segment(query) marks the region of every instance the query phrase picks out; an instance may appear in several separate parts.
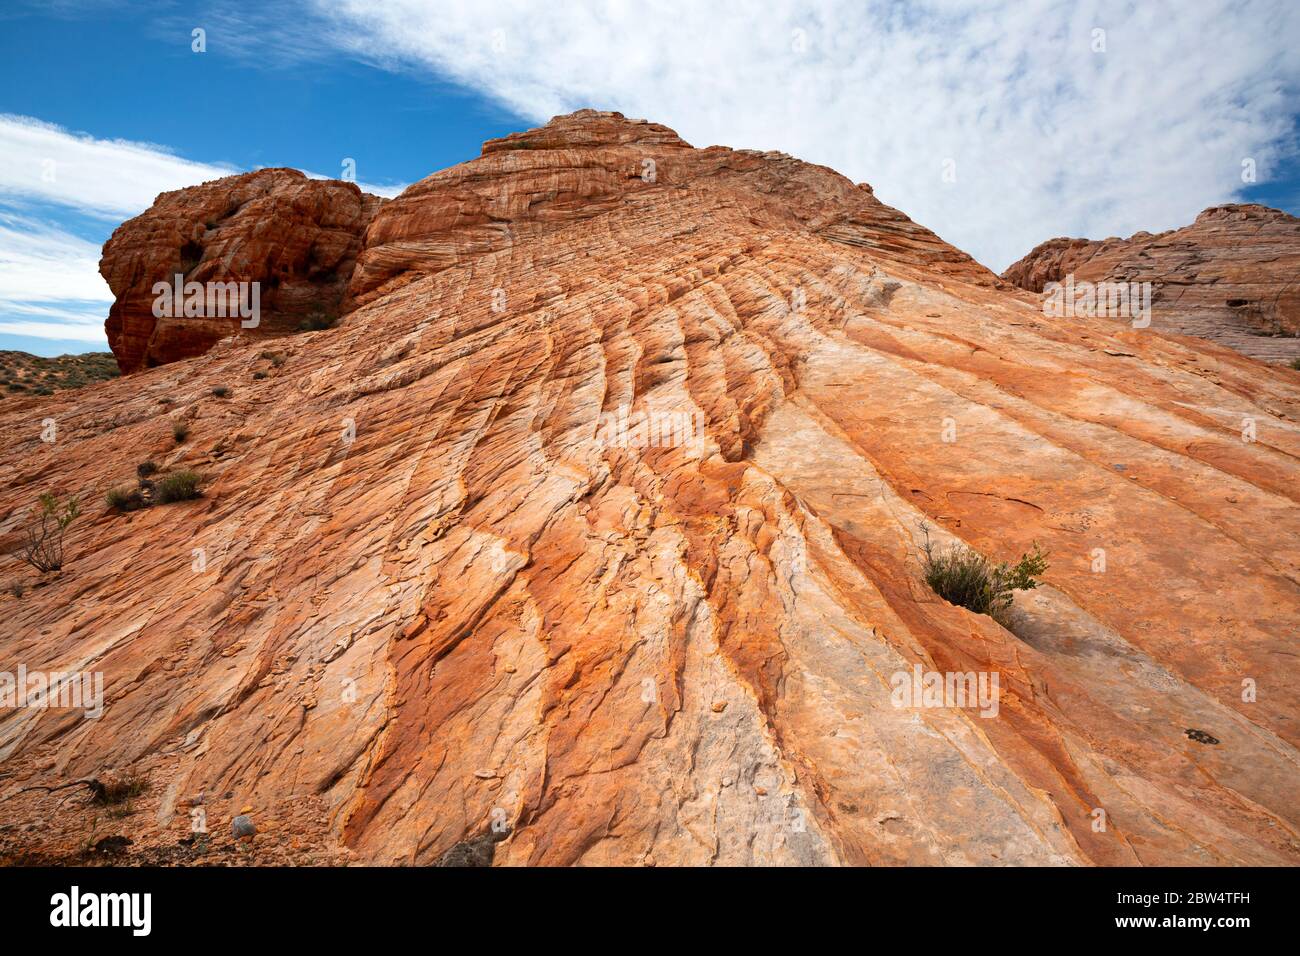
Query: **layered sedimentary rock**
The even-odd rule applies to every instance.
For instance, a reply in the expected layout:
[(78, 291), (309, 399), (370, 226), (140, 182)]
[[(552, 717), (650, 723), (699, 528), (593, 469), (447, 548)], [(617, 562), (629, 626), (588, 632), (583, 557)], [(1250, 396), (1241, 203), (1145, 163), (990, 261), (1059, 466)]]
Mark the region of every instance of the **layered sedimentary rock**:
[(967, 256), (875, 199), (869, 185), (856, 186), (828, 170), (773, 152), (738, 151), (717, 146), (696, 151), (665, 126), (588, 111), (554, 119), (548, 126), (485, 143), (481, 159), (436, 173), (408, 188), (379, 212), (371, 226), (348, 291), (347, 307), (364, 304), (425, 276), (617, 209), (704, 186), (717, 191), (735, 191), (753, 215), (750, 229), (760, 225), (759, 212), (776, 216), (832, 240), (873, 249), (882, 259), (901, 258), (945, 274), (959, 274), (990, 285), (999, 281)]
[(1004, 281), (1040, 293), (1048, 282), (1063, 282), (1071, 273), (1077, 281), (1153, 283), (1152, 327), (1164, 331), (1204, 337), (1266, 362), (1290, 362), (1300, 357), (1300, 219), (1278, 210), (1256, 204), (1214, 206), (1202, 212), (1191, 226), (1155, 234), (1139, 232), (1129, 238), (1097, 240), (1058, 238), (1042, 243), (1003, 273)]
[[(433, 864), (1277, 864), (1300, 863), (1296, 626), (1300, 601), (1300, 378), (1198, 340), (1043, 315), (1037, 303), (836, 173), (780, 155), (690, 148), (662, 127), (586, 111), (487, 146), (482, 157), (419, 182), (376, 216), (347, 294), (358, 304), (336, 328), (282, 339), (278, 356), (233, 337), (199, 356), (79, 391), (5, 405), (0, 424), (12, 438), (0, 454), (0, 580), (21, 579), (27, 593), (0, 597), (2, 669), (102, 673), (105, 703), (97, 720), (71, 708), (0, 710), (0, 854), (23, 859), (74, 858), (97, 812), (85, 781), (126, 774), (149, 782), (131, 814), (96, 831), (133, 838), (126, 861), (199, 860), (191, 830), (200, 807), (216, 854), (231, 852), (231, 818), (247, 814), (259, 832), (241, 859)], [(1007, 627), (940, 599), (923, 582), (918, 552), (926, 536), (1012, 560), (1036, 542), (1051, 554), (1041, 587), (1019, 593)], [(37, 494), (82, 495), (62, 573), (38, 578), (11, 555)], [(117, 515), (99, 502), (145, 460), (203, 474), (203, 498)], [(999, 689), (981, 699), (910, 693), (932, 673), (953, 687)]]
[[(293, 169), (269, 168), (161, 194), (150, 209), (119, 227), (105, 245), (100, 270), (116, 298), (106, 322), (107, 338), (123, 372), (132, 372), (201, 354), (222, 338), (239, 333), (252, 337), (286, 333), (313, 315), (335, 318), (361, 248), (362, 235), (383, 200), (362, 192), (355, 184), (334, 180), (313, 180)], [(257, 282), (257, 325), (231, 308), (204, 307), (186, 315), (182, 303), (167, 305), (168, 315), (158, 315), (156, 283), (175, 284), (180, 274), (182, 291), (187, 283), (223, 292), (216, 284)], [(252, 305), (251, 285), (245, 303)]]

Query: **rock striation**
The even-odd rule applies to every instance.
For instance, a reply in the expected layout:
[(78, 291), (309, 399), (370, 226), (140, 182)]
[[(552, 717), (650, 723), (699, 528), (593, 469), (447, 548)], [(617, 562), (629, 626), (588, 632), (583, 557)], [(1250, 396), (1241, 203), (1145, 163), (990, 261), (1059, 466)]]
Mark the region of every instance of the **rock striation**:
[[(295, 169), (269, 168), (161, 194), (150, 209), (120, 226), (105, 245), (99, 269), (116, 298), (105, 325), (109, 344), (124, 374), (201, 354), (222, 338), (242, 332), (251, 337), (284, 334), (313, 316), (336, 318), (361, 247), (362, 235), (383, 200), (362, 192), (354, 183), (310, 179)], [(206, 309), (200, 315), (185, 315), (179, 307), (168, 316), (155, 316), (156, 282), (174, 283), (177, 274), (206, 288), (215, 283), (258, 283), (259, 321), (255, 328), (245, 329), (233, 309)]]
[(1042, 243), (1002, 274), (1004, 281), (1033, 292), (1041, 292), (1048, 282), (1063, 282), (1068, 274), (1085, 281), (1151, 282), (1154, 286), (1152, 329), (1203, 337), (1265, 362), (1290, 362), (1300, 358), (1300, 219), (1279, 210), (1256, 204), (1214, 206), (1202, 212), (1191, 226), (1155, 234), (1140, 231), (1127, 239), (1094, 240), (1059, 238)]
[[(201, 354), (70, 393), (10, 399), (0, 410), (0, 577), (26, 587), (0, 596), (0, 670), (101, 674), (103, 708), (0, 708), (0, 858), (74, 861), (95, 818), (112, 833), (76, 782), (115, 773), (143, 779), (123, 860), (532, 865), (1293, 864), (1300, 862), (1300, 688), (1294, 630), (1300, 603), (1300, 377), (1193, 338), (1043, 315), (1037, 302), (835, 172), (776, 153), (691, 148), (662, 126), (586, 110), (487, 145), (479, 158), (424, 179), (374, 215), (345, 293), (350, 309), (337, 327), (264, 344), (229, 336)], [(1010, 561), (1037, 542), (1051, 557), (1040, 588), (1017, 593), (1007, 627), (942, 600), (924, 584), (918, 553), (926, 535)], [(39, 493), (82, 496), (61, 573), (35, 576), (14, 555)], [(116, 514), (100, 502), (145, 461), (202, 475), (201, 498)], [(233, 847), (232, 820), (256, 819), (257, 840)], [(966, 677), (995, 696), (955, 698)]]

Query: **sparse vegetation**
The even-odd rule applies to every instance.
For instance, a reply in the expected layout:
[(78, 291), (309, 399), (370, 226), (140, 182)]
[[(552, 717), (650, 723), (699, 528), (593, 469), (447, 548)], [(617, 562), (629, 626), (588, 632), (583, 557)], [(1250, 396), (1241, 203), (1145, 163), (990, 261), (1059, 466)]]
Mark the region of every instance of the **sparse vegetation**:
[(311, 313), (301, 321), (298, 327), (298, 331), (318, 331), (332, 328), (337, 321), (337, 317), (318, 310)]
[(185, 423), (181, 421), (173, 422), (172, 434), (176, 444), (181, 444), (185, 442), (189, 435), (189, 426)]
[(157, 483), (157, 502), (164, 504), (197, 498), (201, 496), (199, 486), (202, 477), (197, 473), (188, 469), (168, 474)]
[(93, 803), (103, 806), (113, 806), (122, 804), (148, 791), (149, 787), (147, 779), (141, 775), (132, 773), (126, 775), (110, 777), (106, 780), (93, 779), (86, 781), (91, 791), (91, 799)]
[(37, 395), (49, 395), (61, 390), (76, 389), (120, 375), (115, 359), (111, 353), (90, 353), (52, 357), (37, 356), (17, 351), (0, 351), (0, 384), (12, 392), (26, 392)]
[(25, 541), (19, 556), (28, 564), (42, 573), (61, 570), (63, 563), (63, 539), (67, 528), (80, 513), (79, 498), (69, 496), (61, 507), (55, 495), (48, 493), (40, 496), (39, 523), (27, 529)]
[(26, 589), (22, 581), (13, 580), (8, 583), (7, 589), (14, 598), (22, 598)]
[(157, 464), (151, 460), (148, 460), (137, 465), (137, 474), (140, 479), (145, 479), (154, 474), (159, 470)]
[(1296, 358), (1291, 361), (1290, 365), (1291, 369), (1300, 370), (1300, 358)]
[(1035, 543), (1031, 553), (1024, 554), (1015, 565), (1004, 562), (996, 563), (961, 543), (939, 551), (930, 540), (928, 528), (922, 526), (925, 539), (922, 549), (925, 580), (934, 592), (950, 603), (990, 616), (1005, 626), (1015, 590), (1028, 590), (1037, 587), (1037, 578), (1048, 569), (1047, 556)]
[(139, 489), (127, 486), (110, 489), (105, 496), (106, 502), (110, 509), (120, 512), (128, 512), (141, 509), (147, 505)]
[(228, 397), (230, 393), (230, 389), (225, 386), (217, 386), (211, 389), (211, 394), (215, 397), (220, 398), (224, 398)]
[(261, 380), (267, 378), (267, 372), (259, 370), (254, 372), (252, 376), (254, 380)]

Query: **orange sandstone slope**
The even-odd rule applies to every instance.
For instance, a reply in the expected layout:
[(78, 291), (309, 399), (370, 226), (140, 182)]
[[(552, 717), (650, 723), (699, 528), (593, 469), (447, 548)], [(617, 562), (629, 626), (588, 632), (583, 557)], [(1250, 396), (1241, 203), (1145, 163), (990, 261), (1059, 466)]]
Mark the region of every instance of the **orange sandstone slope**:
[[(216, 847), (230, 842), (230, 817), (246, 809), (260, 827), (249, 861), (305, 844), (329, 859), (426, 864), (486, 843), (496, 821), (495, 864), (1294, 864), (1300, 862), (1298, 674), (1300, 377), (1196, 340), (1043, 315), (1032, 300), (836, 173), (774, 153), (691, 148), (664, 127), (586, 110), (485, 146), (482, 157), (429, 177), (380, 208), (365, 235), (338, 328), (281, 339), (282, 365), (262, 359), (266, 345), (229, 337), (204, 354), (70, 393), (4, 405), (0, 538), (11, 553), (40, 491), (84, 496), (63, 572), (39, 582), (6, 552), (0, 578), (27, 581), (26, 594), (0, 598), (5, 668), (103, 672), (106, 706), (97, 720), (66, 710), (0, 710), (0, 847), (10, 854), (73, 853), (94, 811), (73, 781), (114, 771), (147, 775), (150, 790), (134, 814), (98, 824), (135, 840), (127, 858), (186, 839), (200, 794)], [(920, 577), (921, 522), (939, 542), (964, 541), (995, 559), (1013, 559), (1036, 541), (1052, 553), (1043, 587), (1018, 593), (1010, 630), (936, 597)], [(914, 670), (998, 674), (997, 708), (894, 705), (892, 680)], [(102, 499), (145, 459), (203, 474), (203, 498), (113, 515)], [(698, 440), (641, 448), (610, 422), (698, 423)], [(57, 441), (41, 442), (42, 420), (57, 422)], [(173, 420), (189, 423), (188, 440), (174, 443)]]

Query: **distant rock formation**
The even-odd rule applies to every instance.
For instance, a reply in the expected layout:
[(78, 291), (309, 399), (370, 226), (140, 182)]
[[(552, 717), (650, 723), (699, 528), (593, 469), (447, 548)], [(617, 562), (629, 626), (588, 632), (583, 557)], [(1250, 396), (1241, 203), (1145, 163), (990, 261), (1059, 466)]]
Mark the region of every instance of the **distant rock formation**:
[(1300, 218), (1256, 203), (1210, 207), (1201, 213), (1191, 226), (1156, 234), (1141, 231), (1126, 239), (1095, 240), (1059, 238), (1044, 242), (1006, 270), (1001, 278), (1028, 291), (1041, 292), (1047, 283), (1063, 281), (1069, 273), (1082, 282), (1119, 281), (1154, 283), (1152, 329), (1203, 337), (1265, 362), (1291, 362), (1300, 356)]
[[(109, 344), (125, 374), (202, 354), (220, 339), (243, 331), (252, 339), (287, 332), (315, 316), (336, 318), (362, 244), (362, 235), (383, 200), (362, 192), (355, 184), (334, 180), (314, 180), (293, 169), (269, 168), (161, 194), (150, 209), (120, 226), (105, 245), (99, 269), (116, 297), (105, 325)], [(156, 282), (173, 284), (178, 273), (190, 284), (257, 282), (260, 313), (257, 328), (243, 328), (239, 316), (218, 316), (215, 309), (201, 315), (155, 316)]]
[[(279, 311), (344, 298), (335, 328), (266, 342), (229, 334), (201, 354), (79, 390), (0, 403), (0, 613), (0, 672), (92, 672), (102, 678), (102, 710), (0, 706), (0, 862), (80, 860), (93, 837), (130, 836), (116, 862), (709, 865), (1300, 864), (1300, 656), (1300, 373), (1261, 364), (1202, 340), (1089, 319), (1046, 319), (1039, 304), (847, 178), (778, 153), (690, 147), (663, 126), (586, 110), (487, 145), (482, 156), (424, 179), (390, 204), (274, 170), (171, 195), (119, 233), (106, 260), (119, 288), (140, 290), (166, 270), (280, 279)], [(927, 583), (920, 556), (926, 540), (1013, 563), (1036, 544), (1049, 554), (1038, 588), (1017, 591), (1005, 625), (942, 599)], [(37, 575), (18, 556), (40, 493), (83, 501), (65, 537), (62, 573)], [(114, 346), (138, 367), (204, 347), (176, 322), (154, 327), (127, 298)], [(107, 506), (105, 491), (187, 471), (201, 478), (201, 497), (124, 511)], [(72, 782), (113, 770), (145, 782), (125, 823), (96, 812)], [(254, 818), (257, 839), (235, 845), (232, 820)]]

